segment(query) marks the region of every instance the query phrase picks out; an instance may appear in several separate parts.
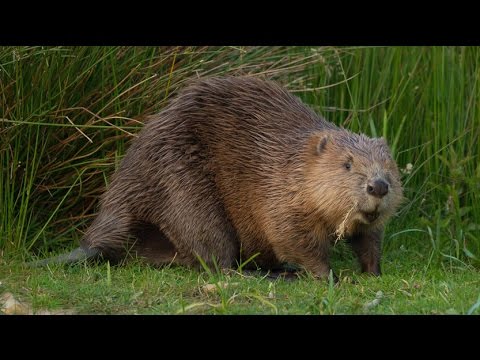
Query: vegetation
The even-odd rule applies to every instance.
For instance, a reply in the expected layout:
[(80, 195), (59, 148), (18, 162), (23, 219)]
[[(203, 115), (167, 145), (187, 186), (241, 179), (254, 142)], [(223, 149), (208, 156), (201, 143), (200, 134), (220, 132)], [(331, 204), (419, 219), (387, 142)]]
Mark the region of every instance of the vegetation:
[[(7, 290), (30, 302), (34, 308), (74, 307), (76, 312), (124, 313), (365, 313), (479, 313), (480, 212), (480, 87), (480, 49), (476, 47), (386, 47), (382, 48), (228, 47), (219, 48), (83, 47), (4, 47), (0, 49), (0, 268), (0, 294)], [(384, 276), (378, 279), (361, 275), (349, 250), (342, 245), (336, 246), (334, 257), (341, 280), (339, 285), (332, 287), (305, 276), (294, 282), (281, 281), (271, 282), (259, 277), (191, 271), (179, 268), (154, 269), (136, 264), (111, 269), (107, 263), (92, 267), (25, 269), (22, 261), (74, 247), (94, 215), (98, 199), (129, 144), (148, 115), (159, 111), (180, 88), (192, 78), (225, 74), (247, 74), (274, 79), (283, 84), (326, 118), (354, 131), (387, 138), (402, 171), (407, 201), (387, 229), (384, 247)], [(378, 291), (382, 292), (372, 308), (363, 305), (374, 300)], [(214, 284), (216, 290), (204, 292), (202, 285)]]

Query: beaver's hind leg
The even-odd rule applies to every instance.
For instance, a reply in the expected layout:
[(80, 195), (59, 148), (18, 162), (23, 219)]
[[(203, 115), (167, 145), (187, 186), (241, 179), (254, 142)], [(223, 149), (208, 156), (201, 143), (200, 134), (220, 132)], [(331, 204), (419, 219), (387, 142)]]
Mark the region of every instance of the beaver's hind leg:
[(199, 257), (211, 267), (216, 262), (220, 268), (229, 268), (234, 267), (239, 256), (239, 243), (236, 232), (227, 215), (212, 182), (194, 169), (190, 168), (185, 176), (189, 178), (188, 184), (182, 183), (177, 180), (181, 175), (169, 182), (169, 186), (164, 189), (162, 201), (158, 206), (158, 210), (154, 212), (155, 216), (149, 219), (151, 223), (155, 224), (174, 246), (177, 251), (174, 263), (191, 266), (199, 266)]

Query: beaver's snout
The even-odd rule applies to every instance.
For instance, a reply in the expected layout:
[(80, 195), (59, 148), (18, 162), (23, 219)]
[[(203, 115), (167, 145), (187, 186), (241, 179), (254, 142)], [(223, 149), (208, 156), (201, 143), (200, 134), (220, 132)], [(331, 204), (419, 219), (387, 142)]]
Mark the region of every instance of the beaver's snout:
[(373, 196), (380, 198), (384, 197), (387, 194), (389, 189), (389, 185), (384, 180), (380, 179), (375, 179), (375, 180), (367, 185), (367, 193)]

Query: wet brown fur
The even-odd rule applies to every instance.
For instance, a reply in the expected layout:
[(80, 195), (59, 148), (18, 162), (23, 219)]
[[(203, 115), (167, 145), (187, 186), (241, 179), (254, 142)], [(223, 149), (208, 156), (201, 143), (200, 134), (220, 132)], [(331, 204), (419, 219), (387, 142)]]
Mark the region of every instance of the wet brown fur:
[[(397, 209), (403, 195), (397, 167), (384, 140), (370, 138), (350, 132), (324, 120), (277, 84), (248, 77), (227, 77), (200, 80), (185, 88), (169, 106), (149, 120), (133, 142), (102, 199), (99, 214), (83, 238), (82, 248), (98, 249), (106, 258), (121, 259), (131, 243), (138, 254), (154, 264), (173, 263), (190, 266), (198, 265), (198, 255), (211, 265), (213, 255), (221, 267), (228, 268), (258, 253), (255, 263), (269, 269), (283, 262), (299, 264), (319, 277), (327, 276), (330, 269), (328, 254), (331, 243), (339, 238), (348, 239), (358, 255), (363, 271), (380, 274), (380, 247), (385, 223)], [(365, 189), (371, 178), (381, 178), (388, 182), (391, 191), (381, 199), (368, 195)], [(362, 216), (362, 212), (378, 211), (380, 217), (371, 223)], [(344, 168), (347, 162), (351, 162), (351, 170)]]

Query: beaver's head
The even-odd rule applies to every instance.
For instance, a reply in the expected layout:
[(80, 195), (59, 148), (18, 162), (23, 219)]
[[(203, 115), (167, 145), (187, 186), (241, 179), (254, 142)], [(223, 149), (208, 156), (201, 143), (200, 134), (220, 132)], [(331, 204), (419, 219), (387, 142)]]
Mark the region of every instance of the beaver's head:
[(398, 168), (391, 155), (390, 149), (383, 138), (370, 138), (362, 134), (356, 134), (343, 130), (324, 131), (317, 133), (310, 138), (308, 149), (307, 183), (313, 200), (310, 204), (318, 209), (318, 214), (329, 223), (334, 225), (339, 236), (347, 235), (353, 232), (360, 226), (380, 226), (395, 213), (403, 199), (403, 193)]

